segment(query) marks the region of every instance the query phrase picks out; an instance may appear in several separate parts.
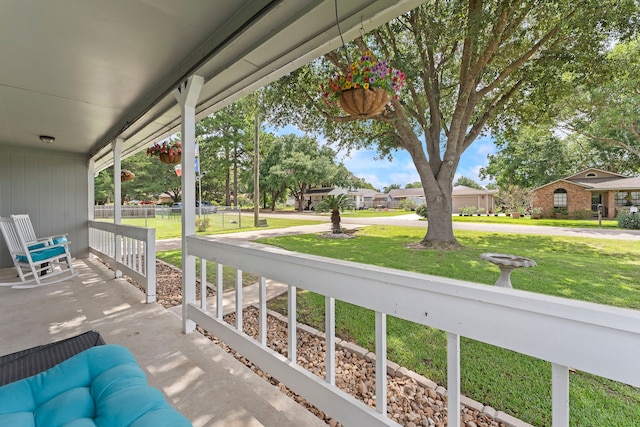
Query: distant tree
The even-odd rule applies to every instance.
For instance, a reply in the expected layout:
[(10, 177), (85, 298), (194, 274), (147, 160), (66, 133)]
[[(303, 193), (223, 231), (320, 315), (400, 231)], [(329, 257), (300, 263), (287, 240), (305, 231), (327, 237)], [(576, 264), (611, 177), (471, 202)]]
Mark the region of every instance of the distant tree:
[(348, 185), (350, 188), (357, 189), (369, 189), (378, 191), (373, 185), (368, 182), (363, 178), (358, 177), (354, 176), (356, 175), (350, 174), (348, 178)]
[(341, 233), (341, 224), (340, 211), (349, 207), (350, 203), (346, 195), (344, 194), (339, 194), (338, 196), (330, 195), (321, 200), (321, 202), (316, 206), (316, 210), (320, 212), (331, 211), (332, 233), (337, 234)]
[(344, 166), (335, 163), (335, 152), (327, 146), (321, 147), (316, 139), (306, 136), (302, 137), (294, 134), (289, 134), (275, 139), (269, 151), (264, 158), (261, 168), (264, 172), (262, 186), (272, 193), (273, 210), (275, 206), (275, 200), (287, 190), (295, 197), (298, 211), (302, 211), (304, 207), (305, 194), (311, 187), (324, 185), (329, 186), (335, 185), (342, 186), (347, 184), (348, 172)]
[(383, 193), (389, 193), (391, 190), (396, 189), (401, 189), (401, 186), (397, 184), (390, 184), (390, 185), (383, 188)]
[(405, 185), (405, 189), (418, 188), (423, 188), (422, 183), (418, 181), (417, 182), (409, 183)]
[(106, 204), (111, 202), (113, 195), (113, 169), (109, 168), (100, 172), (95, 178), (94, 183), (94, 198), (96, 204)]
[(479, 170), (481, 179), (495, 179), (500, 188), (512, 185), (528, 188), (534, 188), (567, 176), (592, 165), (596, 156), (587, 148), (571, 139), (566, 138), (562, 139), (554, 134), (554, 130), (547, 125), (527, 126), (498, 135), (496, 139), (496, 144), (499, 148), (498, 152), (488, 156), (489, 164)]
[(563, 128), (581, 135), (603, 146), (614, 146), (622, 149), (632, 156), (637, 165), (640, 161), (640, 36), (628, 41), (620, 42), (609, 52), (595, 75), (585, 75), (578, 72), (571, 73), (566, 76), (563, 83), (568, 85), (571, 89), (559, 104), (562, 112), (558, 122)]
[(526, 188), (515, 185), (505, 185), (507, 186), (500, 187), (500, 189), (496, 196), (499, 204), (508, 210), (513, 211), (517, 211), (522, 209), (526, 209), (529, 205), (529, 194)]
[(472, 179), (467, 177), (461, 176), (454, 182), (454, 186), (464, 186), (477, 189), (483, 189), (481, 185), (476, 182)]

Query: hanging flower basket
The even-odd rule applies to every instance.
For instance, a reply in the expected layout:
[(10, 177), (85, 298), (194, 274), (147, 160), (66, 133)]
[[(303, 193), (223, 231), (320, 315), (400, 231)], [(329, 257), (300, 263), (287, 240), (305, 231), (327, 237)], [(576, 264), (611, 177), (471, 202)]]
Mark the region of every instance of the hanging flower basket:
[(132, 172), (128, 170), (122, 170), (121, 173), (121, 182), (124, 182), (132, 180), (134, 177), (135, 179), (135, 174)]
[(160, 161), (167, 164), (177, 164), (181, 162), (181, 155), (180, 153), (171, 155), (165, 153), (161, 153), (159, 156)]
[(380, 113), (390, 99), (390, 95), (383, 89), (379, 87), (371, 87), (368, 89), (360, 88), (347, 90), (340, 93), (338, 100), (341, 107), (348, 114), (355, 117), (368, 117)]
[(175, 164), (180, 163), (181, 159), (181, 141), (169, 140), (161, 143), (156, 143), (147, 149), (146, 154), (151, 157), (157, 156), (161, 161), (167, 164)]
[(375, 59), (370, 51), (366, 51), (357, 62), (351, 64), (346, 74), (338, 73), (329, 79), (327, 88), (322, 84), (323, 94), (327, 102), (331, 99), (337, 102), (346, 113), (354, 117), (366, 118), (380, 113), (391, 98), (392, 93), (397, 97), (405, 82), (405, 76), (403, 72), (392, 68), (383, 60), (379, 61)]

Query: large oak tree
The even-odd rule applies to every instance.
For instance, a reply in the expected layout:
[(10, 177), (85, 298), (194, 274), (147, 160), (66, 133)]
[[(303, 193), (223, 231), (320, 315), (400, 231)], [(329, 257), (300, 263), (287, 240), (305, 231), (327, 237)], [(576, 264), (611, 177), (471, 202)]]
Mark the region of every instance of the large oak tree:
[[(331, 141), (350, 147), (376, 147), (381, 156), (390, 156), (395, 150), (404, 149), (411, 155), (424, 189), (429, 211), (429, 228), (422, 242), (426, 248), (454, 248), (458, 246), (452, 227), (452, 182), (462, 154), (483, 132), (512, 125), (530, 113), (528, 106), (553, 102), (556, 96), (555, 84), (564, 72), (598, 62), (611, 38), (636, 25), (637, 4), (634, 0), (530, 1), (502, 0), (429, 0), (420, 7), (357, 39), (346, 49), (340, 49), (276, 82), (266, 90), (271, 122), (282, 125), (294, 123), (305, 130), (321, 132)], [(407, 89), (380, 113), (366, 120), (346, 116), (335, 106), (326, 104), (316, 88), (337, 68), (344, 69), (367, 48), (377, 57), (387, 59), (393, 67), (404, 71), (407, 76)]]

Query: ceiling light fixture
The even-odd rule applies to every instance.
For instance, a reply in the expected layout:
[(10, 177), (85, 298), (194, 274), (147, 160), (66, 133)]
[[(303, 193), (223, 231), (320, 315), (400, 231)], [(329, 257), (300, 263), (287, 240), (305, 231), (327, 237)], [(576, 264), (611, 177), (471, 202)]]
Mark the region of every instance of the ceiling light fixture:
[(43, 143), (47, 143), (49, 144), (54, 142), (55, 141), (55, 137), (52, 136), (40, 135), (39, 138)]

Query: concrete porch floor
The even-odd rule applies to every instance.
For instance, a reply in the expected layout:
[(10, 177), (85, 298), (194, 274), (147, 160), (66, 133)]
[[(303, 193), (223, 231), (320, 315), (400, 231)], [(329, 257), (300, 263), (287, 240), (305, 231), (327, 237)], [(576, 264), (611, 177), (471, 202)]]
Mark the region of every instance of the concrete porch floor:
[[(245, 427), (264, 426), (327, 426), (323, 422), (248, 369), (230, 355), (197, 332), (187, 335), (181, 333), (181, 321), (176, 315), (156, 304), (143, 304), (144, 296), (141, 292), (123, 279), (113, 279), (113, 273), (97, 260), (84, 259), (73, 262), (80, 275), (71, 280), (33, 289), (14, 289), (0, 286), (0, 355), (67, 338), (89, 330), (97, 330), (107, 343), (120, 344), (130, 349), (147, 375), (151, 385), (163, 391), (169, 402), (196, 426)], [(0, 277), (15, 278), (15, 269), (0, 269)]]

